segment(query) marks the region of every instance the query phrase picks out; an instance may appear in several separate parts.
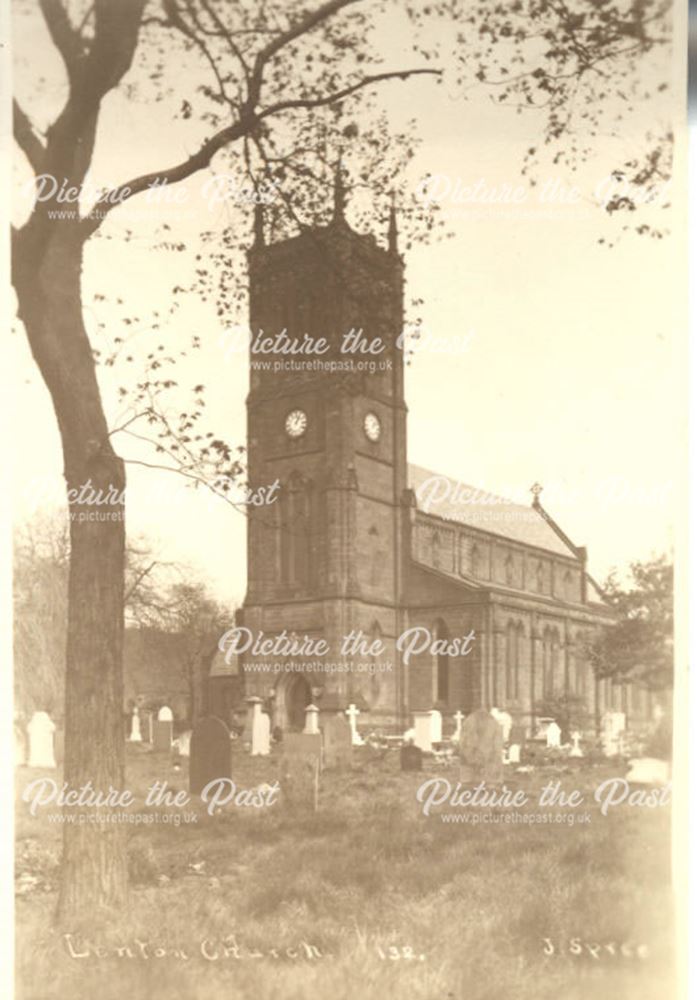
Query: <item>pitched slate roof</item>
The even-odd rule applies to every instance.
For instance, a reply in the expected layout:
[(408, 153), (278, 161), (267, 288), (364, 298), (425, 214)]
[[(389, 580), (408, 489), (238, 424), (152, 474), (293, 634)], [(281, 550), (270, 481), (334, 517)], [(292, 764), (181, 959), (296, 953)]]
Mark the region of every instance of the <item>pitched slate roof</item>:
[(495, 495), (483, 489), (467, 485), (422, 467), (410, 464), (408, 468), (408, 482), (416, 497), (417, 509), (425, 513), (483, 530), (513, 541), (541, 548), (554, 553), (572, 557), (576, 554), (560, 537), (538, 509), (532, 506), (525, 506)]

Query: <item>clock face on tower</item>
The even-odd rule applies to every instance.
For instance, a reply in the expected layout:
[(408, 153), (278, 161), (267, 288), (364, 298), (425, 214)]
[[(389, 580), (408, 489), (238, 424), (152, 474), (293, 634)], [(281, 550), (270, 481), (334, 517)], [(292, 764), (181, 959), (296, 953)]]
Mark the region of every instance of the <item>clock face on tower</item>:
[(364, 419), (364, 431), (368, 439), (372, 442), (377, 442), (381, 433), (381, 426), (380, 421), (377, 415), (371, 412), (369, 412)]
[(299, 409), (295, 409), (288, 413), (285, 422), (285, 430), (287, 435), (292, 438), (299, 438), (304, 434), (307, 427), (308, 418), (305, 412)]

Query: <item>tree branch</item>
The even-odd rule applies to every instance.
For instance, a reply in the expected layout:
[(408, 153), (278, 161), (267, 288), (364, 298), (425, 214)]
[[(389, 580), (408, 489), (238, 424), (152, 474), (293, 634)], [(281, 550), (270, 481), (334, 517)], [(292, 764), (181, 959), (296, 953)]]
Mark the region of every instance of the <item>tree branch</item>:
[(45, 147), (34, 131), (30, 120), (15, 98), (13, 102), (13, 119), (14, 137), (20, 148), (24, 153), (29, 163), (36, 174), (41, 174), (46, 151)]
[(427, 75), (442, 76), (442, 70), (425, 68), (387, 72), (368, 76), (354, 84), (328, 95), (318, 98), (300, 98), (276, 103), (258, 114), (258, 121), (282, 111), (295, 108), (311, 108), (328, 105), (341, 100), (350, 95), (375, 83), (393, 79), (405, 80), (415, 75)]
[(132, 197), (146, 191), (156, 183), (161, 184), (176, 183), (185, 179), (209, 165), (215, 153), (223, 147), (250, 132), (256, 124), (256, 118), (242, 119), (222, 129), (205, 142), (199, 150), (189, 158), (170, 168), (142, 175), (105, 193), (94, 205), (80, 225), (84, 235), (88, 236), (99, 228), (107, 214), (116, 207)]
[(411, 70), (393, 71), (368, 76), (354, 84), (321, 98), (307, 98), (278, 102), (258, 114), (253, 113), (222, 129), (203, 144), (199, 151), (181, 163), (165, 170), (142, 175), (105, 193), (89, 212), (81, 224), (84, 233), (88, 236), (99, 227), (109, 212), (132, 197), (147, 190), (155, 184), (161, 185), (175, 183), (185, 179), (209, 165), (216, 152), (233, 141), (251, 134), (260, 121), (281, 111), (293, 108), (312, 108), (334, 103), (372, 84), (392, 79), (404, 80), (415, 75), (428, 75), (441, 76), (443, 71), (436, 69), (420, 68)]
[(307, 33), (342, 9), (361, 0), (329, 0), (316, 9), (306, 14), (287, 30), (269, 42), (256, 56), (250, 82), (249, 99), (252, 107), (256, 105), (260, 96), (265, 66), (281, 49), (296, 39)]

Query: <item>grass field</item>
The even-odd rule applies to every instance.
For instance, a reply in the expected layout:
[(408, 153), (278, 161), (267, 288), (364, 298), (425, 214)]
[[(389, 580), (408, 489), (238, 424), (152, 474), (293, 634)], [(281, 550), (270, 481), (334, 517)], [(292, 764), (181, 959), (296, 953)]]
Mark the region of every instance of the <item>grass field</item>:
[[(53, 925), (61, 828), (42, 811), (34, 818), (20, 801), (17, 822), (17, 995), (22, 1000), (336, 1000), (487, 1000), (491, 998), (587, 1000), (658, 1000), (671, 994), (670, 811), (619, 805), (603, 817), (592, 799), (593, 788), (620, 769), (605, 764), (572, 772), (540, 768), (531, 774), (506, 776), (507, 786), (529, 790), (532, 799), (550, 778), (559, 778), (564, 788), (584, 790), (589, 824), (468, 824), (421, 816), (414, 792), (433, 774), (457, 781), (456, 770), (401, 774), (396, 753), (381, 757), (366, 750), (351, 772), (323, 774), (318, 812), (279, 803), (266, 810), (227, 809), (212, 818), (200, 809), (198, 821), (174, 827), (164, 822), (128, 829), (132, 895), (129, 914), (106, 924), (90, 913), (72, 941), (75, 957)], [(168, 757), (129, 748), (127, 785), (141, 802), (151, 781), (167, 779), (173, 787), (187, 788), (186, 766), (177, 773)], [(240, 753), (232, 775), (240, 786), (275, 780), (278, 765), (274, 758), (252, 759)], [(17, 784), (19, 793), (38, 772), (20, 769)], [(528, 813), (567, 813), (530, 804)]]

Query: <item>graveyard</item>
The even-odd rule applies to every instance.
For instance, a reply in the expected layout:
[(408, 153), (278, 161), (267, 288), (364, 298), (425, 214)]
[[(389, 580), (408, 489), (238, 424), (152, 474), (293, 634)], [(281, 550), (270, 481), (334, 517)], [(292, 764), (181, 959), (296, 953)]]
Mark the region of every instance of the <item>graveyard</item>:
[[(664, 978), (671, 937), (669, 808), (633, 808), (625, 802), (603, 812), (593, 793), (601, 783), (628, 774), (628, 761), (585, 743), (561, 746), (554, 728), (537, 747), (523, 746), (510, 762), (510, 732), (504, 753), (504, 722), (484, 713), (447, 721), (460, 728), (459, 755), (440, 739), (424, 750), (434, 719), (419, 720), (408, 741), (375, 737), (357, 726), (357, 713), (321, 721), (310, 705), (305, 730), (272, 743), (260, 704), (250, 699), (247, 732), (234, 740), (220, 719), (205, 719), (190, 733), (175, 734), (169, 717), (133, 721), (127, 740), (126, 786), (134, 800), (125, 810), (132, 900), (127, 916), (111, 921), (86, 913), (84, 925), (62, 934), (53, 925), (61, 836), (57, 810), (50, 804), (32, 811), (21, 795), (30, 782), (48, 778), (61, 786), (60, 761), (37, 757), (17, 772), (18, 995), (26, 1000), (163, 995), (190, 1000), (212, 996), (293, 1000), (307, 996), (412, 998), (416, 1000), (484, 999), (514, 995), (521, 998), (653, 997), (670, 989)], [(507, 807), (455, 808), (452, 800), (425, 813), (418, 792), (425, 782), (473, 783), (484, 773), (491, 786), (518, 794), (514, 823)], [(541, 808), (538, 795), (551, 783), (584, 796), (582, 809), (555, 804)], [(201, 798), (212, 776), (227, 779), (216, 804)]]

